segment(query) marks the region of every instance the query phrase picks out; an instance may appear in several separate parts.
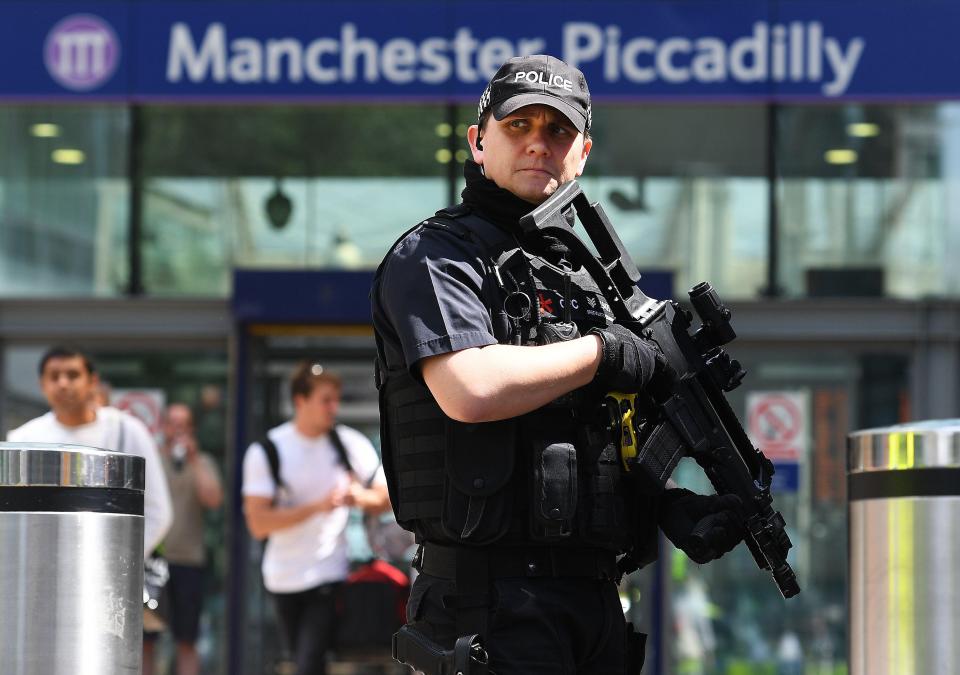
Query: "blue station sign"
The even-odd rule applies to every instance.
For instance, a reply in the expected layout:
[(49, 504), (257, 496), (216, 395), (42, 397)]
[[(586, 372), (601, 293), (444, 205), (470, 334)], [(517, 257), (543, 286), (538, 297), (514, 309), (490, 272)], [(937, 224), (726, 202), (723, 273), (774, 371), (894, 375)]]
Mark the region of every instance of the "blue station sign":
[(582, 69), (597, 100), (681, 99), (732, 100), (960, 98), (960, 51), (954, 47), (954, 28), (960, 24), (960, 4), (947, 2), (780, 0), (657, 0), (641, 2), (457, 2), (440, 0), (323, 2), (37, 2), (0, 2), (0, 44), (4, 73), (0, 83), (0, 98), (172, 101), (280, 100), (448, 100), (471, 101), (500, 64), (512, 55), (544, 52), (556, 55)]

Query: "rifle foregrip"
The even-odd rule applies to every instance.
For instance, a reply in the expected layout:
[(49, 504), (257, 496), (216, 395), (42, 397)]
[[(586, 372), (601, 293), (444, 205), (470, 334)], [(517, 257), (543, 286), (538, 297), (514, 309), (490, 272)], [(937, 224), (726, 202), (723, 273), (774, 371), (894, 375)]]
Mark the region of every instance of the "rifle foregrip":
[(691, 559), (700, 560), (716, 557), (715, 552), (706, 539), (706, 534), (710, 531), (711, 524), (702, 521), (696, 525), (687, 539), (685, 547)]

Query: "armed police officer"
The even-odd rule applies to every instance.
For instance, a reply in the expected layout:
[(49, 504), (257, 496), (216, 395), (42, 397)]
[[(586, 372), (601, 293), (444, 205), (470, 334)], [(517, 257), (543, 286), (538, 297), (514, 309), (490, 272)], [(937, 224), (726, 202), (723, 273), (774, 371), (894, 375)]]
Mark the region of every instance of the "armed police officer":
[(611, 310), (591, 277), (559, 240), (523, 233), (517, 223), (565, 182), (582, 174), (592, 147), (590, 95), (582, 72), (553, 57), (538, 55), (510, 59), (499, 69), (480, 98), (477, 123), (467, 131), (473, 161), (466, 161), (462, 204), (442, 210), (410, 230), (392, 247), (376, 274), (371, 296), (377, 342), (383, 459), (397, 520), (418, 535), (421, 547), (415, 562), (420, 571), (408, 601), (408, 630), (398, 635), (398, 656), (415, 666), (419, 640), (452, 651), (459, 664), (468, 649), (473, 671), (512, 675), (639, 673), (644, 642), (623, 619), (616, 583), (622, 571), (647, 563), (655, 557), (657, 523), (681, 549), (694, 529), (711, 545), (695, 554), (700, 563), (719, 557), (742, 538), (742, 527), (727, 497), (697, 495), (677, 488), (649, 496), (632, 487), (623, 472), (605, 392), (636, 392), (672, 376), (653, 346), (612, 322)]

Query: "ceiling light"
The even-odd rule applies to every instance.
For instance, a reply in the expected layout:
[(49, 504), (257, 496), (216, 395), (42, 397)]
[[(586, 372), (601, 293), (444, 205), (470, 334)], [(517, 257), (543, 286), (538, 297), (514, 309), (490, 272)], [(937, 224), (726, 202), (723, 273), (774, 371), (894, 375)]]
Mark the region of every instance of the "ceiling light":
[(446, 138), (450, 136), (452, 132), (452, 126), (448, 123), (440, 123), (435, 127), (435, 131), (436, 135), (442, 138)]
[(61, 129), (58, 125), (50, 123), (37, 123), (30, 126), (30, 133), (35, 137), (46, 138), (59, 137)]
[(70, 148), (58, 148), (53, 151), (51, 155), (53, 161), (58, 164), (75, 165), (82, 164), (85, 160), (85, 154), (82, 150)]
[(450, 150), (444, 148), (436, 151), (435, 158), (438, 163), (445, 164), (450, 162), (453, 156)]
[(824, 157), (825, 161), (829, 164), (840, 165), (847, 165), (855, 163), (858, 158), (857, 152), (850, 149), (832, 149), (825, 152)]
[(878, 136), (880, 132), (879, 125), (874, 123), (861, 122), (857, 123), (852, 123), (847, 125), (847, 134), (852, 137), (865, 138)]

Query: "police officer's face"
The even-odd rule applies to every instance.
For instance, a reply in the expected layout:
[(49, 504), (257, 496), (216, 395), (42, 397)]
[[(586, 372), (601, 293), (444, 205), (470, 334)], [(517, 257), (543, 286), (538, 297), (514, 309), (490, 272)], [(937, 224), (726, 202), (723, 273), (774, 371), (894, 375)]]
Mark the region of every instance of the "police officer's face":
[(467, 133), (474, 160), (483, 166), (486, 177), (521, 198), (535, 204), (542, 203), (563, 183), (581, 175), (593, 142), (585, 138), (562, 113), (548, 106), (537, 104), (521, 108), (499, 121), (490, 115), (481, 139), (482, 151), (476, 145), (479, 130), (475, 124)]

